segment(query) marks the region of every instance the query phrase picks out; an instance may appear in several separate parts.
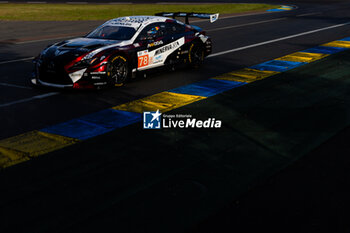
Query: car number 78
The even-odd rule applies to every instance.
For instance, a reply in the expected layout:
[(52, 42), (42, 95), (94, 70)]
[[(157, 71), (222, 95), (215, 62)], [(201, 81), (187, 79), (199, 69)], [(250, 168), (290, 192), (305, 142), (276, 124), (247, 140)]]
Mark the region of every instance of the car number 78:
[(138, 65), (139, 69), (141, 67), (147, 66), (149, 63), (149, 56), (147, 53), (146, 55), (140, 56), (138, 58)]

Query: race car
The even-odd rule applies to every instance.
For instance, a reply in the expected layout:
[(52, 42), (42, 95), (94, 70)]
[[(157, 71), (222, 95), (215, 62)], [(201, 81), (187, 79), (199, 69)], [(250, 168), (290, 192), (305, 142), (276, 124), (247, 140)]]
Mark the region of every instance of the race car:
[[(203, 62), (204, 58), (212, 52), (212, 41), (201, 28), (189, 24), (189, 17), (208, 19), (213, 22), (218, 19), (219, 14), (212, 14), (177, 12), (162, 12), (152, 16), (133, 16), (116, 18), (106, 22), (85, 36), (60, 42), (47, 47), (33, 60), (34, 68), (31, 79), (32, 84), (60, 88), (72, 88), (83, 89), (90, 88), (99, 89), (105, 86), (121, 86), (131, 77), (136, 77), (136, 73), (160, 67), (173, 67), (179, 64), (187, 64), (193, 67), (198, 67)], [(175, 17), (185, 17), (185, 23), (178, 21)]]

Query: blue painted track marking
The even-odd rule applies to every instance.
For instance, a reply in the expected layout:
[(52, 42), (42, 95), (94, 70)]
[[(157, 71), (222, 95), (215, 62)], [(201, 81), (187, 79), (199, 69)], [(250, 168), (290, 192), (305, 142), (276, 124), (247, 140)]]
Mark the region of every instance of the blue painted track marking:
[(209, 97), (234, 88), (246, 84), (245, 82), (241, 82), (224, 80), (213, 79), (209, 79), (187, 85), (176, 88), (168, 91), (169, 92), (184, 94), (196, 95), (205, 97)]
[[(85, 140), (96, 136), (101, 135), (116, 129), (138, 122), (142, 121), (142, 114), (140, 113), (119, 110), (110, 108), (65, 122), (42, 129), (37, 131), (37, 130), (28, 133), (25, 135), (36, 135), (41, 132), (45, 132), (50, 133), (51, 137), (58, 136), (56, 137), (64, 136), (73, 139)], [(221, 79), (208, 79), (180, 87), (167, 91), (173, 94), (193, 96), (200, 98), (210, 97), (228, 90), (247, 84), (247, 82), (241, 81), (243, 82)], [(284, 72), (308, 63), (302, 62), (296, 62), (275, 59), (248, 68), (262, 71), (279, 72)], [(339, 47), (334, 47), (325, 45), (307, 49), (299, 52), (323, 54), (333, 54), (349, 49), (341, 43)], [(3, 168), (9, 166), (31, 159), (26, 157), (24, 160), (18, 160), (14, 163), (2, 165)], [(39, 149), (40, 155), (47, 153), (50, 151), (42, 151), (41, 146)], [(337, 41), (350, 41), (350, 37), (347, 37)], [(37, 142), (32, 139), (33, 146), (37, 146)], [(62, 148), (61, 144), (53, 150)], [(3, 139), (3, 143), (10, 139)], [(14, 136), (11, 140), (19, 136)], [(189, 101), (186, 105), (193, 102)], [(0, 150), (0, 157), (2, 152)], [(270, 74), (265, 77), (271, 76)], [(170, 101), (165, 99), (164, 101)]]
[(112, 128), (107, 128), (78, 119), (74, 119), (69, 121), (52, 126), (45, 128), (41, 130), (40, 131), (67, 137), (83, 140), (103, 134), (113, 130)]
[(312, 48), (301, 51), (302, 52), (315, 53), (330, 54), (334, 54), (345, 50), (348, 48), (334, 47), (328, 47), (322, 46), (319, 46)]
[(339, 41), (350, 41), (350, 37), (345, 37), (347, 38), (340, 39)]
[(278, 60), (270, 60), (272, 61), (268, 61), (248, 68), (260, 70), (274, 71), (283, 72), (300, 66), (305, 64), (307, 63), (301, 62), (297, 62)]
[(132, 112), (123, 111), (112, 109), (107, 109), (99, 112), (87, 115), (80, 118), (82, 120), (97, 124), (98, 125), (109, 128), (120, 128), (141, 120), (141, 114)]
[(107, 109), (91, 114), (59, 124), (45, 128), (39, 131), (55, 134), (77, 139), (83, 140), (103, 134), (113, 130), (119, 128), (129, 125), (136, 122), (141, 121), (141, 114), (137, 113), (128, 112), (111, 109)]

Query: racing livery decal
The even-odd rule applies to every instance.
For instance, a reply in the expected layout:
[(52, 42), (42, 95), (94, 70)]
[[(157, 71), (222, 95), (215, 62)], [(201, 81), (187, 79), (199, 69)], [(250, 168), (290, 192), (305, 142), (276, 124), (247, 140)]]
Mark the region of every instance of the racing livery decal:
[(161, 45), (164, 44), (162, 40), (158, 41), (156, 41), (151, 43), (147, 45), (148, 48)]
[(151, 68), (158, 66), (163, 65), (168, 56), (174, 52), (183, 45), (185, 44), (185, 38), (183, 37), (169, 44), (163, 46), (155, 50), (148, 52), (148, 50), (143, 50), (145, 51), (138, 52), (138, 70), (143, 70)]
[(168, 51), (172, 52), (176, 49), (183, 45), (185, 40), (184, 41), (184, 37), (183, 37), (178, 40), (168, 45), (166, 45), (160, 48), (155, 51), (155, 55), (156, 55), (167, 52)]
[[(211, 53), (211, 40), (201, 28), (176, 20), (173, 16), (185, 17), (187, 22), (189, 17), (195, 17), (208, 19), (217, 17), (212, 14), (176, 12), (178, 13), (159, 13), (159, 16), (130, 16), (113, 19), (106, 22), (85, 36), (62, 41), (47, 47), (33, 60), (34, 65), (31, 80), (32, 84), (60, 88), (73, 88), (80, 89), (95, 88), (99, 89), (103, 86), (121, 86), (130, 78), (135, 77), (137, 72), (145, 72), (149, 69), (164, 66), (173, 69), (183, 64), (193, 67), (200, 67), (205, 57)], [(173, 18), (166, 18), (167, 14)]]
[(144, 51), (138, 52), (138, 68), (141, 68), (149, 65), (149, 57), (148, 50), (146, 50)]

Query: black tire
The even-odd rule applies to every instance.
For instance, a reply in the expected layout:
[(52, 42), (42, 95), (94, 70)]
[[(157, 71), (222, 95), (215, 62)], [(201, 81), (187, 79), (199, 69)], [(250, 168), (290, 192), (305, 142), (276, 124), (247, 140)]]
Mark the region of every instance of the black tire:
[(200, 67), (203, 63), (205, 54), (204, 46), (201, 44), (197, 42), (190, 44), (190, 46), (188, 56), (188, 62), (190, 66), (191, 67), (196, 68)]
[(130, 74), (129, 67), (127, 59), (124, 56), (120, 55), (119, 55), (112, 57), (108, 64), (107, 69), (107, 74), (111, 83), (112, 83), (116, 86), (122, 86), (126, 82), (129, 77)]

